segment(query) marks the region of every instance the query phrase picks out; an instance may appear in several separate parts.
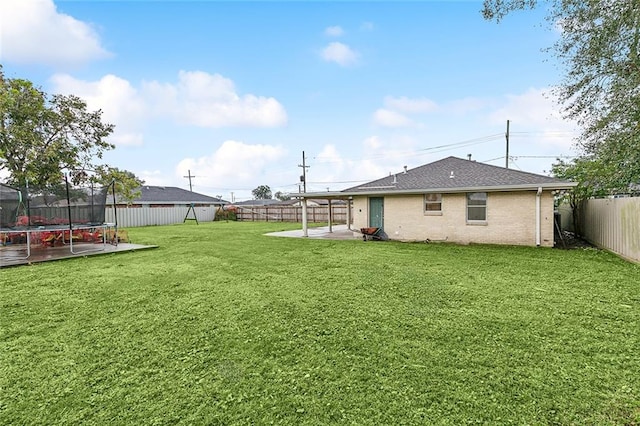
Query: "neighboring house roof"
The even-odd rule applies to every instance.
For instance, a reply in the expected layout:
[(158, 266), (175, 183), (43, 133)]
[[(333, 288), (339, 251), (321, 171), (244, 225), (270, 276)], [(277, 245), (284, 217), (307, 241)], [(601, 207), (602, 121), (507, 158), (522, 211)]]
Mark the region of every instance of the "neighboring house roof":
[[(310, 198), (314, 198), (322, 196), (329, 197), (402, 193), (409, 194), (433, 192), (471, 192), (529, 190), (534, 190), (540, 187), (546, 190), (570, 189), (578, 184), (565, 181), (555, 178), (486, 164), (451, 156), (419, 167), (401, 172), (338, 192), (316, 193), (310, 193), (304, 194)], [(294, 197), (301, 198), (296, 193)]]
[[(187, 203), (210, 204), (227, 204), (228, 202), (219, 198), (193, 192), (178, 187), (150, 186), (146, 185), (137, 189), (141, 194), (131, 202), (141, 204), (183, 204)], [(117, 197), (119, 202), (123, 202), (122, 197)]]

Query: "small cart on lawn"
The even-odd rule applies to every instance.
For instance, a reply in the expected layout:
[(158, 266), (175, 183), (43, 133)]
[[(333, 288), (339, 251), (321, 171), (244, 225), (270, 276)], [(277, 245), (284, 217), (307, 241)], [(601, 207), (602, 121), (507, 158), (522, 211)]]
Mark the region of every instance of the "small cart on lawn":
[(363, 241), (374, 240), (387, 240), (388, 238), (384, 232), (382, 228), (374, 227), (365, 227), (360, 229), (360, 231), (363, 235)]

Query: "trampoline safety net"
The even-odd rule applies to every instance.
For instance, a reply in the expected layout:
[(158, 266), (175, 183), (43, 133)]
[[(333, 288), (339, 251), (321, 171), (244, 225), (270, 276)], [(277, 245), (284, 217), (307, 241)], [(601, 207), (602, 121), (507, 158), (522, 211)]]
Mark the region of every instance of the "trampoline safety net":
[(18, 189), (0, 183), (0, 215), (2, 228), (33, 227), (60, 225), (102, 225), (105, 220), (105, 207), (110, 186), (75, 186), (62, 184), (54, 187), (40, 188)]

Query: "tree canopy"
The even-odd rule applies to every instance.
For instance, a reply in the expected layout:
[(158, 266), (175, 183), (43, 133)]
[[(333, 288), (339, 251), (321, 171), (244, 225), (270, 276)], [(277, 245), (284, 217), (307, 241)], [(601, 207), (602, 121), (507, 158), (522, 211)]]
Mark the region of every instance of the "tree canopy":
[(129, 203), (131, 202), (140, 195), (140, 188), (145, 182), (134, 174), (135, 173), (125, 170), (121, 170), (115, 167), (105, 166), (98, 166), (97, 170), (96, 181), (104, 185), (109, 185), (112, 181), (115, 185), (115, 191)]
[(255, 199), (272, 199), (272, 192), (269, 186), (267, 185), (261, 185), (252, 190), (252, 194)]
[(95, 162), (102, 158), (104, 152), (115, 147), (105, 140), (113, 131), (115, 125), (102, 123), (102, 111), (88, 111), (86, 103), (76, 96), (49, 95), (37, 88), (29, 80), (5, 78), (0, 64), (0, 170), (5, 170), (9, 173), (8, 184), (21, 187), (27, 184), (33, 189), (46, 187), (55, 191), (62, 187), (63, 173), (68, 171), (72, 184), (78, 185), (91, 182), (106, 186), (115, 181), (116, 191), (125, 199), (131, 202), (138, 194), (137, 189), (145, 183), (131, 172)]
[[(578, 122), (582, 130), (577, 141), (585, 160), (598, 160), (599, 173), (613, 173), (608, 176), (601, 176), (611, 189), (625, 190), (631, 184), (640, 182), (640, 8), (637, 0), (551, 0), (547, 1), (531, 0), (484, 0), (483, 16), (487, 19), (499, 21), (515, 10), (528, 9), (543, 5), (548, 9), (547, 21), (561, 32), (559, 39), (551, 49), (564, 67), (564, 76), (556, 86), (554, 91), (564, 108), (565, 116)], [(580, 170), (584, 164), (577, 164)]]
[(280, 191), (277, 191), (274, 195), (275, 198), (281, 201), (287, 201), (291, 199), (291, 195), (287, 193), (284, 193)]
[(102, 111), (88, 111), (85, 102), (76, 96), (49, 95), (37, 88), (29, 80), (5, 78), (0, 66), (0, 168), (9, 171), (9, 183), (22, 187), (28, 179), (29, 184), (38, 187), (60, 183), (64, 170), (93, 169), (99, 167), (94, 160), (102, 158), (104, 152), (115, 147), (105, 140), (112, 132), (115, 126), (101, 122)]

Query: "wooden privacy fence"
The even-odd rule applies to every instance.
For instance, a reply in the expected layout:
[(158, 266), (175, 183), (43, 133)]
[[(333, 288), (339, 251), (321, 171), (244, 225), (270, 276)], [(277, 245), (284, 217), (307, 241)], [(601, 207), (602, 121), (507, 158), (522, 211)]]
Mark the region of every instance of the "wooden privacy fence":
[(640, 262), (640, 197), (591, 199), (585, 202), (581, 211), (581, 218), (583, 226), (585, 239), (595, 245), (613, 252), (631, 261)]
[[(302, 222), (302, 208), (293, 206), (272, 206), (250, 207), (239, 207), (238, 205), (236, 215), (238, 221), (267, 221), (290, 222)], [(309, 223), (326, 223), (329, 219), (329, 211), (328, 206), (309, 206), (307, 209), (307, 219)], [(347, 223), (347, 207), (343, 205), (332, 206), (332, 221), (335, 223)]]

